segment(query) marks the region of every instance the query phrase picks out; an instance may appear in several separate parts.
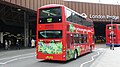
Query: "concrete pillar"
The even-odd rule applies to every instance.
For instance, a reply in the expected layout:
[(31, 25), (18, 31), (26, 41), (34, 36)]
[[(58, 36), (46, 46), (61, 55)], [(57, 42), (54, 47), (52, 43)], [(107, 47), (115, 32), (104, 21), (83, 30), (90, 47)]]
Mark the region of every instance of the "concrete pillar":
[(24, 12), (24, 46), (27, 47), (27, 44), (26, 39), (27, 41), (26, 33), (27, 29), (26, 28), (26, 22), (27, 24), (26, 19), (26, 12)]
[(30, 29), (30, 35), (29, 33), (30, 37), (30, 41), (32, 38), (32, 29)]
[(24, 14), (24, 46), (27, 47), (28, 47), (29, 43), (29, 22), (27, 21), (28, 19), (28, 17), (25, 11)]
[(3, 43), (3, 32), (0, 32), (0, 42)]

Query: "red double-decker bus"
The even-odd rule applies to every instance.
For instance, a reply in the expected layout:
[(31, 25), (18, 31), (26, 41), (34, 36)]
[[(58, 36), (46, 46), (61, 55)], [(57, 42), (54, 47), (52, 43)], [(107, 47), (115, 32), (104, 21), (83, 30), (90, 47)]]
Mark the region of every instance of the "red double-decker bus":
[(37, 59), (43, 59), (54, 60), (65, 61), (69, 60), (73, 58), (75, 59), (79, 56), (88, 52), (91, 52), (94, 48), (94, 31), (93, 22), (90, 20), (82, 16), (78, 13), (68, 8), (63, 5), (53, 4), (49, 5), (46, 5), (39, 8), (38, 7), (37, 18), (37, 27), (36, 42), (37, 40), (36, 46), (36, 50), (37, 56), (36, 54)]
[(106, 27), (106, 45), (109, 46), (113, 45), (116, 46), (120, 46), (120, 24), (107, 24)]

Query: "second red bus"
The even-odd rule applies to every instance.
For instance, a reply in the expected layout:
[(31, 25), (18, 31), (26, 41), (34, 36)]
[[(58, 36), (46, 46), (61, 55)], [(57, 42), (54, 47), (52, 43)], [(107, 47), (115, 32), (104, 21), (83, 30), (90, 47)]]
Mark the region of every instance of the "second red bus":
[(106, 27), (106, 44), (107, 46), (111, 46), (113, 44), (115, 46), (120, 46), (120, 24), (107, 24)]

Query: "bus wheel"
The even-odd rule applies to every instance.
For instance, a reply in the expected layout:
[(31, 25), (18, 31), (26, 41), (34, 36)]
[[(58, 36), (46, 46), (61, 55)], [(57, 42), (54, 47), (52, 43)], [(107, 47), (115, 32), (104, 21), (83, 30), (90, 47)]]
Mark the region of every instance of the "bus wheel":
[(92, 46), (90, 46), (90, 52), (92, 52)]
[(74, 56), (74, 57), (72, 58), (77, 59), (78, 55), (76, 50), (75, 49)]

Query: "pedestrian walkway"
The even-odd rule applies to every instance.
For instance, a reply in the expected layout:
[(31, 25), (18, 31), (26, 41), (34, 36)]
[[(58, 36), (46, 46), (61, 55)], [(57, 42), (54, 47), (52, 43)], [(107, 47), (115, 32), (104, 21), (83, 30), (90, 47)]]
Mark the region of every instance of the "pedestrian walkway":
[(115, 47), (115, 49), (113, 50), (107, 49), (106, 52), (103, 53), (99, 58), (94, 61), (94, 63), (89, 67), (120, 67), (120, 47)]

